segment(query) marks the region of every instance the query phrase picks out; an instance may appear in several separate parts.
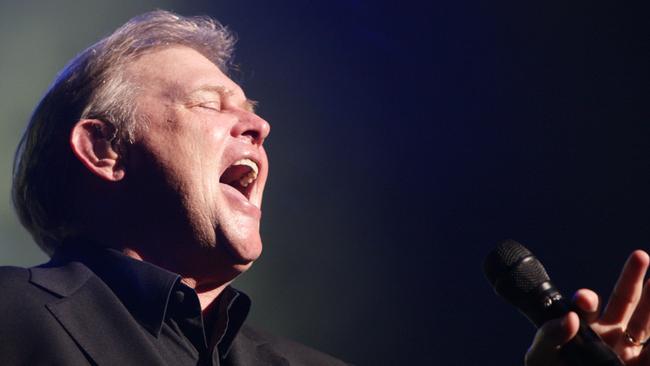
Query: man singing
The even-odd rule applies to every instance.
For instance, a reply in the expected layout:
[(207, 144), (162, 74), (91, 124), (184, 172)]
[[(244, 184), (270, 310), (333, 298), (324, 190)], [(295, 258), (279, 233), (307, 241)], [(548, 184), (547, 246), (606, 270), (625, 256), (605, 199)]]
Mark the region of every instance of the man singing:
[(233, 47), (233, 36), (216, 21), (206, 18), (186, 18), (160, 10), (136, 17), (73, 59), (61, 72), (38, 105), (21, 140), (15, 158), (12, 195), (19, 218), (41, 248), (52, 257), (48, 263), (32, 268), (1, 267), (0, 359), (3, 365), (344, 365), (339, 360), (295, 343), (262, 333), (243, 324), (250, 306), (249, 297), (229, 286), (237, 276), (247, 270), (263, 251), (259, 232), (262, 196), (268, 173), (268, 160), (262, 145), (270, 130), (269, 124), (254, 112), (255, 103), (226, 75)]

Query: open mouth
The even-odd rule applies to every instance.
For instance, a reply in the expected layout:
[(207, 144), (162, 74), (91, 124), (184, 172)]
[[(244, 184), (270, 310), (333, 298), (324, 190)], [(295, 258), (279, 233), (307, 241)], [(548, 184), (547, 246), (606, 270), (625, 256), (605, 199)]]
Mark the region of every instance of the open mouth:
[(259, 172), (259, 167), (254, 161), (244, 158), (235, 162), (226, 169), (220, 178), (220, 182), (228, 185), (234, 188), (242, 194), (248, 201)]

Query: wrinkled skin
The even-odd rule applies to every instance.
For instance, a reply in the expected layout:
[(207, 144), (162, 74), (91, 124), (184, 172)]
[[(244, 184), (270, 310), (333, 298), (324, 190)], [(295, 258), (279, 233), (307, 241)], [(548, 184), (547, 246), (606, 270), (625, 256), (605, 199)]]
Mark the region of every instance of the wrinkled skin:
[[(127, 76), (139, 86), (136, 103), (138, 116), (145, 123), (136, 132), (135, 144), (130, 145), (125, 164), (125, 183), (133, 205), (128, 209), (136, 228), (128, 236), (130, 241), (123, 246), (136, 251), (138, 257), (178, 273), (198, 287), (217, 287), (226, 284), (248, 268), (261, 254), (262, 242), (259, 234), (262, 196), (268, 172), (268, 160), (262, 144), (270, 130), (269, 124), (253, 112), (252, 105), (239, 86), (230, 79), (214, 64), (198, 52), (186, 47), (176, 46), (146, 53), (126, 68)], [(220, 176), (235, 161), (246, 157), (258, 163), (260, 173), (248, 190), (247, 197), (228, 185), (220, 182)]]

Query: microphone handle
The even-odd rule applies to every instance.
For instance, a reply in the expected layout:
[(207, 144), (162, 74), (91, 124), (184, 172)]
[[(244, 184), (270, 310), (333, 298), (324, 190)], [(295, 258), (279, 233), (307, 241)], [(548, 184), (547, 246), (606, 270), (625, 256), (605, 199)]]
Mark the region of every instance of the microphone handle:
[[(625, 366), (624, 362), (617, 355), (583, 319), (579, 316), (580, 322), (579, 329), (575, 337), (562, 347), (561, 354), (572, 366)], [(553, 288), (546, 298), (546, 302), (548, 314), (555, 318), (560, 317), (571, 311), (577, 310), (565, 300), (557, 290)]]
[(561, 348), (561, 355), (572, 365), (579, 366), (624, 366), (623, 362), (613, 350), (605, 344), (602, 340), (593, 330), (593, 329), (580, 318), (580, 326), (578, 332), (574, 338)]

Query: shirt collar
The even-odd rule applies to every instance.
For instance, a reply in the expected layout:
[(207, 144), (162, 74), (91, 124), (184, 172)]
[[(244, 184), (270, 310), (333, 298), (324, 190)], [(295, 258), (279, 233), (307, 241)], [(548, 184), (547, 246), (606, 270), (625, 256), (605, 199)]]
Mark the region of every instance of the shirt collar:
[(158, 337), (165, 318), (171, 292), (176, 283), (181, 281), (179, 275), (147, 262), (134, 259), (125, 255), (116, 249), (92, 247), (92, 243), (84, 243), (83, 247), (75, 244), (67, 245), (52, 258), (63, 257), (69, 260), (77, 260), (83, 263), (93, 271), (109, 287), (141, 325), (153, 334)]
[[(194, 291), (180, 282), (180, 276), (174, 273), (150, 263), (134, 259), (117, 250), (110, 248), (98, 248), (87, 242), (81, 243), (68, 242), (56, 253), (52, 260), (76, 260), (82, 262), (107, 284), (138, 322), (155, 336), (159, 336), (169, 308), (172, 294), (177, 289), (184, 288), (184, 292), (189, 291), (192, 295), (197, 296)], [(229, 286), (223, 290), (218, 306), (219, 317), (225, 320), (225, 325), (224, 329), (219, 330), (221, 334), (217, 342), (220, 357), (225, 358), (229, 351), (234, 339), (250, 311), (251, 299), (244, 293)]]
[(251, 300), (246, 294), (231, 287), (227, 287), (224, 291), (218, 305), (220, 314), (225, 314), (225, 331), (223, 331), (218, 341), (218, 346), (219, 354), (222, 359), (226, 357), (228, 353), (236, 335), (243, 324), (249, 312), (251, 304)]

